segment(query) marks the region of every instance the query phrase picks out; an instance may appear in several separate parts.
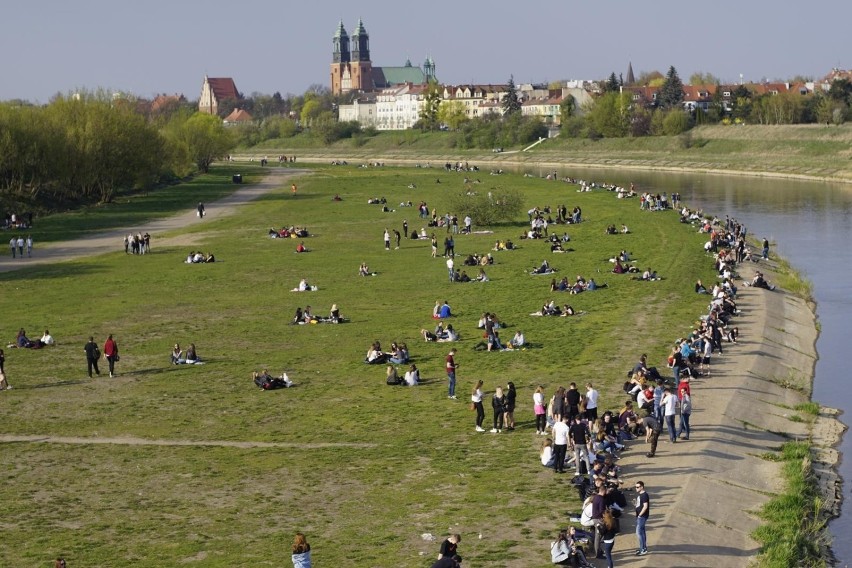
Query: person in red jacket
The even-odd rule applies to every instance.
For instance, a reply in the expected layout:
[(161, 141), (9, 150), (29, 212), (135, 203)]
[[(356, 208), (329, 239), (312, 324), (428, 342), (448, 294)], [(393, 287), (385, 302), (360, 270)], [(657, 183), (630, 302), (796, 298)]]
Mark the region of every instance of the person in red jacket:
[(110, 334), (104, 345), (103, 350), (104, 355), (108, 362), (109, 368), (109, 373), (110, 377), (114, 377), (114, 368), (115, 362), (119, 360), (118, 349), (117, 344), (113, 338), (113, 334)]

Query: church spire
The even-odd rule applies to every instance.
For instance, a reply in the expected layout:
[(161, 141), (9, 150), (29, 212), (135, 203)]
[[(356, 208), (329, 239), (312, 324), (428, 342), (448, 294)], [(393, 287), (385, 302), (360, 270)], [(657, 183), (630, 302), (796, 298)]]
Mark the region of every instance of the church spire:
[(345, 63), (350, 61), (350, 42), (349, 37), (341, 19), (337, 30), (333, 38), (333, 63)]
[(629, 62), (626, 78), (625, 84), (627, 85), (631, 85), (635, 83), (635, 79), (633, 70), (632, 66), (632, 62)]
[(359, 18), (358, 24), (352, 36), (352, 49), (351, 51), (352, 61), (362, 61), (369, 62), (370, 60), (369, 45), (369, 36), (365, 28), (361, 19)]

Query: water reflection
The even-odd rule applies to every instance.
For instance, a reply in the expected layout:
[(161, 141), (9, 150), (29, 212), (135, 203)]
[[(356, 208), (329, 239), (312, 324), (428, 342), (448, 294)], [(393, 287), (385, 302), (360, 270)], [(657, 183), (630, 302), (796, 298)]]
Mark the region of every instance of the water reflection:
[[(845, 332), (852, 320), (852, 263), (846, 247), (852, 240), (852, 226), (849, 216), (852, 205), (852, 186), (790, 180), (601, 169), (557, 168), (558, 174), (592, 181), (611, 182), (627, 187), (632, 181), (640, 191), (679, 193), (683, 202), (723, 218), (727, 214), (745, 223), (753, 237), (770, 239), (775, 249), (813, 282), (821, 333), (817, 345), (818, 353), (813, 396), (815, 400), (842, 409), (847, 423), (852, 415), (852, 391), (846, 384), (847, 352), (849, 347)], [(852, 500), (846, 502), (841, 517), (829, 524), (834, 537), (834, 551), (841, 565), (852, 563), (852, 539), (840, 537), (852, 534)], [(845, 480), (852, 480), (852, 435), (846, 435), (840, 447), (844, 459), (839, 471)], [(533, 167), (526, 170), (534, 175), (553, 169)], [(848, 484), (844, 484), (844, 495), (849, 495)]]

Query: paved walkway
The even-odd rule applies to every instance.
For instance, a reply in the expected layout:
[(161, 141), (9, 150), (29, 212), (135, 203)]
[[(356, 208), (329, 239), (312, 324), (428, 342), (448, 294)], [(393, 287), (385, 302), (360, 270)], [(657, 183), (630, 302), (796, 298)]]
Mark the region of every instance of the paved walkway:
[(194, 209), (168, 217), (151, 221), (140, 226), (129, 228), (118, 228), (95, 235), (69, 241), (49, 243), (40, 246), (36, 241), (32, 258), (11, 258), (8, 247), (0, 246), (0, 272), (18, 270), (37, 265), (42, 265), (71, 260), (123, 250), (123, 238), (130, 233), (148, 233), (152, 236), (153, 246), (168, 246), (181, 243), (179, 238), (157, 238), (162, 234), (196, 224), (205, 223), (235, 214), (238, 207), (280, 188), (285, 188), (288, 178), (297, 175), (303, 175), (311, 173), (307, 170), (272, 168), (262, 181), (256, 184), (245, 185), (230, 195), (218, 201), (205, 205), (205, 218), (199, 219)]

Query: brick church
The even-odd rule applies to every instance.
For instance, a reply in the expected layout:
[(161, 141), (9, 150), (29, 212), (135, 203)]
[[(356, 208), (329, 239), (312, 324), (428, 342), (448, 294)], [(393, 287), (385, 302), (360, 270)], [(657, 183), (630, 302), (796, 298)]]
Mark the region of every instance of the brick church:
[(341, 21), (333, 39), (333, 57), (331, 67), (331, 91), (334, 96), (354, 91), (361, 92), (373, 92), (390, 87), (407, 83), (418, 85), (426, 84), (435, 79), (435, 64), (431, 57), (427, 57), (422, 68), (413, 66), (409, 60), (402, 67), (373, 66), (371, 59), (369, 45), (369, 36), (364, 27), (363, 23), (360, 19), (351, 39)]

